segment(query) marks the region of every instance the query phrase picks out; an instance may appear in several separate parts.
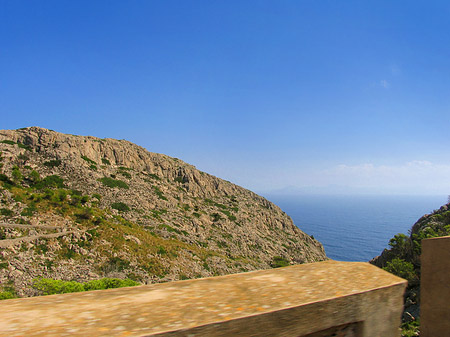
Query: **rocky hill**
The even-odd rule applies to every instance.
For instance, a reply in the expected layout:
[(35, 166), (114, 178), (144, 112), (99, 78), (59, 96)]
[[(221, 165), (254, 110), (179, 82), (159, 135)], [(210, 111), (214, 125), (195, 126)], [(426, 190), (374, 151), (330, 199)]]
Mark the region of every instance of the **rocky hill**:
[(68, 135), (37, 127), (15, 130), (0, 130), (0, 284), (3, 289), (12, 289), (20, 296), (35, 295), (34, 291), (30, 286), (36, 277), (82, 281), (108, 277), (130, 278), (142, 283), (148, 283), (218, 275), (293, 264), (326, 260), (322, 245), (296, 227), (290, 218), (276, 205), (248, 190), (198, 170), (178, 159), (150, 152), (141, 147), (124, 140), (103, 139), (87, 136)]
[[(380, 256), (376, 257), (369, 262), (390, 272), (408, 280), (408, 288), (405, 295), (405, 309), (403, 317), (404, 323), (413, 322), (417, 323), (420, 315), (420, 266), (421, 244), (421, 239), (450, 235), (450, 204), (446, 204), (429, 214), (422, 216), (411, 228), (409, 235), (399, 233), (392, 238), (389, 243), (390, 249), (385, 249)], [(418, 329), (418, 324), (414, 327)], [(411, 326), (405, 325), (411, 329)]]

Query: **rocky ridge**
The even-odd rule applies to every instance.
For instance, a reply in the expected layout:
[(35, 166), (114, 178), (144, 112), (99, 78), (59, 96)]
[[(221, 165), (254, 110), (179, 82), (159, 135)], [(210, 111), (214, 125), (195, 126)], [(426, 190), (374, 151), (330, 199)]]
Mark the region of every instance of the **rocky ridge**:
[(176, 158), (150, 152), (128, 141), (64, 134), (37, 127), (15, 130), (0, 130), (0, 283), (4, 289), (13, 288), (21, 296), (34, 294), (30, 286), (36, 277), (83, 281), (104, 277), (127, 277), (145, 283), (218, 275), (292, 264), (320, 261), (326, 259), (322, 245), (296, 227), (290, 218), (276, 205), (248, 190), (203, 172)]
[(385, 250), (380, 254), (369, 262), (388, 271), (408, 280), (408, 287), (405, 296), (405, 305), (403, 317), (403, 321), (407, 323), (412, 322), (417, 322), (420, 316), (420, 270), (421, 240), (428, 238), (450, 235), (450, 203), (449, 203), (432, 212), (421, 217), (412, 227), (408, 235), (400, 233), (394, 236), (389, 243), (390, 248)]

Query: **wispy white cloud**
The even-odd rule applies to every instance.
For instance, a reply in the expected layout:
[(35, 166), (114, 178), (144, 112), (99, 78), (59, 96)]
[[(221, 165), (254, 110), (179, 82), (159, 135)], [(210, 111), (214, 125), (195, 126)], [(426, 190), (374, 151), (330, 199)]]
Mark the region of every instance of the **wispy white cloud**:
[(380, 83), (381, 86), (387, 89), (388, 88), (390, 87), (390, 83), (386, 80), (381, 80)]

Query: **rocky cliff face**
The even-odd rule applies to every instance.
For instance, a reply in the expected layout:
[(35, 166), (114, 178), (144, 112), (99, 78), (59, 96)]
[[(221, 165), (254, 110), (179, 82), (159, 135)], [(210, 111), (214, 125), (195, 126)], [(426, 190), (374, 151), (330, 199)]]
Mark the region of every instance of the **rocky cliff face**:
[(131, 278), (144, 283), (217, 275), (291, 264), (319, 261), (326, 259), (322, 245), (296, 227), (290, 218), (278, 207), (255, 193), (203, 172), (178, 159), (150, 152), (128, 141), (69, 135), (35, 127), (0, 131), (1, 170), (0, 179), (0, 284), (15, 288), (20, 295), (33, 295), (29, 287), (34, 278), (41, 277), (83, 281), (106, 276)]
[(403, 317), (403, 322), (408, 322), (416, 320), (420, 314), (420, 269), (421, 239), (450, 235), (450, 204), (446, 204), (431, 213), (423, 216), (412, 226), (409, 236), (399, 233), (392, 238), (389, 243), (390, 249), (386, 249), (380, 254), (369, 262), (408, 280), (408, 288), (405, 295), (405, 309)]

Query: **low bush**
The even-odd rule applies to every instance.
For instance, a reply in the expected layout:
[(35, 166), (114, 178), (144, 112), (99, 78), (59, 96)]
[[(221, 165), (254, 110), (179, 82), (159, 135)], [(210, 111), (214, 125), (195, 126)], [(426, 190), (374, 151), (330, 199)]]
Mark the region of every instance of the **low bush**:
[(161, 178), (155, 174), (151, 173), (149, 174), (148, 175), (148, 176), (156, 180), (161, 180)]
[(23, 144), (19, 142), (17, 142), (17, 145), (21, 148), (28, 150), (26, 151), (30, 151), (32, 150), (31, 146)]
[(60, 294), (67, 293), (80, 292), (85, 290), (83, 284), (75, 281), (66, 281), (43, 278), (34, 280), (32, 287), (40, 292), (44, 295)]
[(101, 200), (101, 198), (102, 198), (100, 194), (96, 193), (92, 194), (92, 197), (98, 199), (96, 200)]
[(81, 158), (90, 164), (92, 164), (96, 165), (97, 163), (86, 156), (81, 156)]
[(386, 263), (386, 267), (382, 268), (385, 270), (395, 275), (405, 279), (410, 283), (417, 281), (417, 276), (415, 273), (413, 264), (402, 259), (398, 258), (395, 258), (390, 261)]
[(57, 175), (52, 175), (46, 177), (40, 181), (36, 183), (33, 187), (37, 189), (54, 188), (63, 188), (65, 187), (63, 178)]
[(12, 292), (6, 291), (0, 291), (0, 300), (11, 299), (16, 297)]
[(215, 213), (211, 214), (212, 221), (215, 222), (219, 221), (222, 217), (221, 217), (219, 213)]
[(84, 287), (85, 291), (94, 290), (99, 290), (115, 288), (117, 288), (135, 286), (139, 285), (139, 283), (130, 279), (107, 278), (102, 278), (104, 279), (94, 280), (90, 281), (86, 283), (84, 283)]
[(96, 290), (102, 290), (106, 289), (136, 286), (140, 284), (130, 279), (104, 278), (83, 283), (73, 281), (69, 281), (57, 280), (45, 278), (40, 278), (34, 280), (32, 287), (40, 292), (44, 295), (60, 294)]
[(60, 166), (62, 162), (60, 161), (62, 160), (49, 160), (51, 161), (47, 161), (43, 163), (43, 165), (48, 167), (51, 168)]
[(119, 171), (119, 175), (120, 174), (125, 177), (129, 179), (131, 179), (131, 174), (125, 171)]
[(126, 212), (130, 211), (130, 210), (129, 206), (122, 202), (116, 202), (112, 204), (111, 203), (111, 208), (118, 210), (122, 212)]
[(181, 234), (181, 232), (177, 229), (170, 226), (170, 225), (163, 224), (159, 226), (162, 228), (164, 228), (169, 232), (174, 232), (178, 234)]
[(15, 183), (20, 183), (18, 182), (22, 181), (23, 177), (22, 172), (21, 174), (20, 170), (18, 166), (14, 166), (12, 170), (12, 176)]
[(0, 173), (0, 181), (4, 183), (6, 188), (10, 188), (16, 184), (12, 181), (12, 179), (11, 181), (7, 175)]
[(23, 154), (19, 154), (17, 157), (18, 159), (23, 161), (25, 162), (29, 160), (29, 157)]
[(289, 261), (285, 258), (280, 256), (275, 256), (271, 264), (272, 268), (276, 268), (288, 266), (289, 265)]
[(112, 188), (116, 187), (128, 189), (130, 187), (123, 181), (107, 177), (102, 177), (104, 178), (100, 178), (99, 181), (104, 184), (104, 185)]
[(28, 207), (24, 209), (21, 213), (22, 216), (32, 216), (37, 210), (34, 204), (32, 202)]
[(93, 212), (91, 208), (82, 208), (80, 212), (75, 214), (78, 220), (82, 221), (85, 220), (89, 220), (93, 216)]
[(32, 170), (29, 174), (27, 180), (32, 184), (30, 185), (34, 185), (41, 181), (39, 173), (35, 170)]
[(0, 211), (0, 215), (7, 216), (11, 216), (15, 213), (11, 210), (6, 208), (1, 208)]

